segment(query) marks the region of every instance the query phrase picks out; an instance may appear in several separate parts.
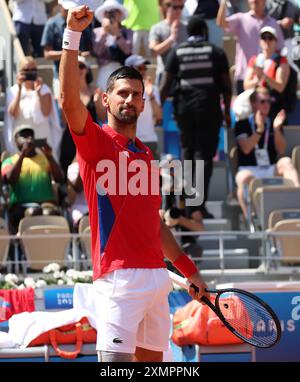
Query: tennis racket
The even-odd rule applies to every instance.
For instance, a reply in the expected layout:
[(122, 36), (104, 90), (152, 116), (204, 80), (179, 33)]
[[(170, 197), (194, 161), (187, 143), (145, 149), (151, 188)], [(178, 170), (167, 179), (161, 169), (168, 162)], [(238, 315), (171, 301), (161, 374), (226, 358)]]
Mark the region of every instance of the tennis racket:
[[(202, 300), (219, 318), (230, 331), (245, 342), (256, 347), (263, 348), (268, 348), (273, 346), (280, 340), (281, 334), (281, 326), (278, 318), (269, 305), (255, 295), (246, 291), (234, 288), (214, 290), (207, 289), (207, 292), (215, 295), (215, 304), (203, 295)], [(200, 289), (193, 284), (190, 284), (187, 279), (181, 277), (169, 270), (170, 277), (174, 283), (188, 290), (190, 286), (194, 288), (196, 292)]]

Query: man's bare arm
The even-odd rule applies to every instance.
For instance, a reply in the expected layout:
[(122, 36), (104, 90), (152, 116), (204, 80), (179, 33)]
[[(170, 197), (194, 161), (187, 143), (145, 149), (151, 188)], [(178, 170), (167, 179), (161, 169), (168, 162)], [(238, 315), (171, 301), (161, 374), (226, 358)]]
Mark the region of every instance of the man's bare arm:
[[(84, 128), (87, 117), (87, 109), (81, 101), (80, 98), (80, 84), (78, 62), (78, 50), (65, 50), (64, 48), (62, 55), (59, 73), (61, 97), (61, 102), (64, 113), (69, 126), (76, 134), (80, 135), (84, 134)], [(93, 18), (93, 12), (86, 6), (81, 6), (69, 10), (67, 20), (67, 28), (73, 31), (82, 32), (91, 22)]]
[[(183, 253), (180, 247), (169, 229), (162, 220), (161, 223), (161, 227), (160, 231), (161, 239), (161, 244), (162, 250), (165, 256), (173, 263), (181, 257)], [(209, 294), (205, 290), (207, 287), (206, 283), (203, 280), (199, 272), (196, 272), (189, 277), (188, 276), (188, 280), (199, 288), (199, 292), (195, 293), (194, 289), (190, 288), (189, 292), (192, 297), (200, 302), (203, 295), (209, 297)]]
[(221, 1), (218, 12), (216, 20), (217, 27), (218, 26), (222, 28), (225, 29), (228, 27), (228, 22), (226, 19), (226, 0), (221, 0)]

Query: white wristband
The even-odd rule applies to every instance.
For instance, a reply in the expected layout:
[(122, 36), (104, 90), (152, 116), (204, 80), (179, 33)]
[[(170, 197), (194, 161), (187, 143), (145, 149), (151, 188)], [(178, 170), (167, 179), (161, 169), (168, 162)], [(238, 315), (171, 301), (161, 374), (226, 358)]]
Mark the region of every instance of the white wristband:
[(62, 48), (68, 50), (79, 50), (80, 40), (82, 32), (73, 31), (69, 29), (66, 28), (64, 31), (63, 37)]

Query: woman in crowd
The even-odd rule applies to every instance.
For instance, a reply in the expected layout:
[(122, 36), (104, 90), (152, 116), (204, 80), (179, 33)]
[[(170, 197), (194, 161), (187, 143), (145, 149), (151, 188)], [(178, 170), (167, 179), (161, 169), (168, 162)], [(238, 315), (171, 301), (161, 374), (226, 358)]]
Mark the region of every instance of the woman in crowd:
[(275, 29), (269, 26), (261, 28), (260, 35), (260, 41), (261, 53), (256, 56), (254, 56), (250, 59), (246, 73), (244, 83), (244, 89), (250, 89), (259, 86), (267, 87), (269, 90), (271, 95), (272, 101), (270, 116), (272, 120), (282, 108), (284, 108), (285, 101), (283, 95), (286, 86), (290, 75), (290, 68), (286, 57), (281, 56), (277, 50), (276, 52), (277, 37), (277, 33)]
[(110, 74), (115, 70), (124, 64), (125, 60), (132, 52), (132, 48), (133, 32), (121, 26), (121, 21), (127, 18), (128, 14), (126, 8), (115, 0), (106, 0), (101, 6), (96, 9), (95, 14), (96, 19), (101, 23), (101, 27), (95, 28), (93, 31), (93, 54), (97, 59), (99, 65), (99, 69), (97, 83), (101, 90), (106, 90), (106, 82)]
[[(16, 152), (16, 148), (12, 133), (15, 127), (22, 124), (31, 125), (34, 130), (36, 140), (46, 139), (50, 146), (54, 148), (58, 148), (61, 137), (61, 130), (57, 111), (55, 107), (51, 90), (38, 75), (36, 62), (32, 57), (28, 56), (23, 59), (20, 63), (20, 69), (16, 77), (16, 83), (7, 91), (7, 103), (5, 123), (5, 139), (6, 149), (12, 153)], [(57, 152), (53, 154), (57, 157)]]

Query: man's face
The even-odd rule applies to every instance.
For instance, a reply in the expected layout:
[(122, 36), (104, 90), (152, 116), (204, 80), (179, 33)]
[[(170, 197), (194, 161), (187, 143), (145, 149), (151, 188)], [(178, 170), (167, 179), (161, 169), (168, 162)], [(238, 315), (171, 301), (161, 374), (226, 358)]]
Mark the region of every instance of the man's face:
[(144, 108), (143, 89), (143, 85), (139, 80), (135, 79), (119, 79), (115, 82), (113, 90), (109, 93), (103, 93), (103, 104), (107, 109), (109, 113), (113, 115), (115, 119), (122, 123), (127, 124), (132, 124), (136, 122), (140, 114)]
[(248, 3), (249, 9), (253, 10), (257, 10), (264, 9), (266, 4), (266, 0), (248, 0)]
[(264, 117), (267, 117), (269, 114), (271, 106), (271, 98), (269, 94), (265, 93), (257, 93), (255, 102), (254, 103), (254, 110), (259, 110)]
[(166, 9), (167, 15), (169, 15), (174, 19), (180, 18), (181, 16), (184, 5), (184, 1), (182, 0), (165, 0), (164, 3), (164, 8)]
[(17, 133), (15, 138), (18, 149), (21, 151), (25, 143), (29, 143), (33, 144), (34, 140), (34, 134), (32, 130), (30, 129), (25, 129)]

